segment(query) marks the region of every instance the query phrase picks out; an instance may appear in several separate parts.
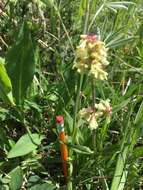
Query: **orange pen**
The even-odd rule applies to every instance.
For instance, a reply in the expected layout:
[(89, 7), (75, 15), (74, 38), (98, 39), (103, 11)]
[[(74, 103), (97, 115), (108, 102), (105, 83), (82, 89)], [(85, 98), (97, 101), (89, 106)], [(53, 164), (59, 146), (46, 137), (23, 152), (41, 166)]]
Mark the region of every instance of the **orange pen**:
[(65, 179), (67, 180), (68, 174), (67, 164), (68, 158), (68, 150), (66, 144), (63, 143), (66, 143), (66, 140), (64, 128), (64, 120), (63, 116), (56, 116), (56, 121), (57, 129), (59, 134), (60, 146), (61, 158), (63, 167), (63, 171)]

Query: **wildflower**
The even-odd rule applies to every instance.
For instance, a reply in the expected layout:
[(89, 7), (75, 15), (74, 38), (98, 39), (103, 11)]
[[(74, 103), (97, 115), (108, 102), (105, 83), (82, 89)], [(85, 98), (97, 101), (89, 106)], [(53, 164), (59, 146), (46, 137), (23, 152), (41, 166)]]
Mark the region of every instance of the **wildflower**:
[(99, 100), (101, 101), (97, 104), (95, 104), (96, 111), (95, 109), (94, 111), (94, 109), (90, 107), (86, 108), (84, 108), (81, 110), (80, 110), (79, 114), (81, 117), (82, 118), (86, 120), (89, 125), (89, 127), (91, 130), (99, 128), (98, 127), (98, 122), (101, 117), (105, 115), (105, 116), (109, 117), (107, 116), (111, 116), (112, 111), (112, 107), (110, 105), (110, 100), (108, 99), (106, 100)]
[(97, 120), (96, 119), (97, 115), (91, 107), (87, 107), (89, 108), (83, 108), (79, 113), (80, 116), (86, 120), (89, 124), (89, 128), (92, 129), (96, 129), (98, 126)]
[(73, 67), (78, 69), (76, 70), (80, 73), (88, 73), (88, 75), (94, 77), (92, 78), (103, 80), (107, 80), (107, 72), (104, 71), (104, 67), (110, 63), (107, 60), (107, 48), (105, 47), (105, 43), (99, 40), (96, 35), (81, 35), (81, 39), (80, 44), (77, 48), (76, 53), (76, 61)]
[(110, 100), (108, 99), (106, 100), (100, 100), (99, 104), (95, 104), (95, 108), (103, 114), (101, 115), (105, 114), (110, 115), (112, 114), (112, 107), (110, 105)]

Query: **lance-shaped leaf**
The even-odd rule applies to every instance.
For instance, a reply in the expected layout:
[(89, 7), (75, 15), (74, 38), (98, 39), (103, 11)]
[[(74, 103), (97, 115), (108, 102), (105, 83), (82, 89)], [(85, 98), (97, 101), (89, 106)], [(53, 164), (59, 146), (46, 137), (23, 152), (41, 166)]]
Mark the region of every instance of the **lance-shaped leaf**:
[(18, 104), (22, 104), (25, 96), (26, 96), (27, 89), (32, 81), (34, 75), (35, 69), (35, 63), (37, 59), (36, 58), (37, 53), (34, 41), (32, 37), (31, 36), (31, 32), (30, 25), (26, 22), (24, 22), (21, 27), (17, 38), (15, 43), (9, 51), (7, 57), (7, 69), (9, 76), (10, 76), (13, 88), (13, 94), (16, 100), (17, 105)]
[(10, 104), (14, 105), (14, 103), (12, 93), (12, 88), (11, 81), (8, 75), (4, 65), (4, 59), (0, 58), (0, 96), (4, 102)]

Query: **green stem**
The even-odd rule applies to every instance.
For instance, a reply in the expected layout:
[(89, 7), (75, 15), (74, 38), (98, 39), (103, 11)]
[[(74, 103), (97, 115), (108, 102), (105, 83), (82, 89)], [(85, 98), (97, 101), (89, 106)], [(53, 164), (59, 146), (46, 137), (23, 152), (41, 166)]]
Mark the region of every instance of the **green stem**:
[(73, 143), (74, 143), (76, 139), (77, 125), (76, 127), (77, 121), (77, 116), (80, 105), (80, 96), (83, 80), (83, 75), (84, 74), (80, 75), (79, 85), (77, 87), (77, 93), (75, 105), (74, 117), (73, 128)]
[[(93, 113), (94, 115), (96, 111), (95, 108), (96, 94), (94, 82), (94, 80), (93, 78), (91, 82), (92, 94), (92, 105)], [(94, 158), (96, 154), (96, 130), (93, 130), (92, 136), (93, 140), (94, 152)]]
[[(72, 140), (73, 144), (74, 144), (76, 140), (77, 128), (77, 116), (78, 110), (80, 106), (80, 94), (82, 86), (83, 80), (83, 75), (80, 75), (79, 86), (78, 84), (77, 90), (77, 94), (75, 106), (74, 118), (73, 127), (73, 131)], [(73, 190), (72, 185), (72, 177), (73, 171), (72, 166), (73, 168), (72, 160), (69, 164), (69, 177), (67, 185), (67, 189), (69, 190)], [(70, 148), (69, 150), (69, 154), (72, 159), (73, 152)]]
[[(83, 82), (83, 74), (80, 75), (79, 84), (77, 88), (77, 94), (75, 106), (74, 118), (73, 127), (73, 141), (77, 140), (76, 139), (77, 127), (76, 129), (77, 120), (77, 116), (78, 110), (80, 106), (80, 95)], [(88, 29), (88, 24), (90, 12), (90, 4), (91, 0), (87, 0), (86, 3), (85, 19), (84, 28), (83, 33), (86, 34)]]
[(95, 111), (95, 108), (96, 96), (96, 92), (94, 83), (94, 79), (93, 78), (91, 83), (92, 91), (92, 108), (95, 114), (96, 109)]
[[(77, 93), (75, 105), (74, 116), (73, 127), (72, 142), (74, 144), (76, 140), (77, 132), (77, 116), (80, 105), (80, 98), (81, 92), (83, 81), (83, 76), (85, 75), (81, 74), (80, 77), (79, 81), (79, 85), (77, 87)], [(84, 28), (83, 33), (85, 34), (87, 33), (88, 23), (89, 18), (90, 2), (92, 0), (87, 0), (86, 8), (85, 19)], [(73, 170), (69, 168), (69, 179), (67, 185), (67, 189), (69, 190), (73, 190), (73, 186), (72, 181)], [(72, 150), (69, 150), (69, 155), (72, 159), (73, 152)], [(72, 161), (71, 160), (70, 166), (72, 169), (73, 165)]]

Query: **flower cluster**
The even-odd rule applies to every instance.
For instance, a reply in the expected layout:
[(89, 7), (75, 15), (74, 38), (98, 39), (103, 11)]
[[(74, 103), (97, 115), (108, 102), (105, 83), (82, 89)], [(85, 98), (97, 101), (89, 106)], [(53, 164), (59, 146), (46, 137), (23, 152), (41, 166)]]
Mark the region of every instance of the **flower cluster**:
[(84, 108), (81, 110), (80, 109), (79, 115), (86, 120), (89, 124), (89, 128), (92, 130), (98, 128), (98, 121), (103, 115), (107, 116), (111, 116), (112, 112), (112, 107), (110, 105), (110, 100), (108, 99), (106, 100), (99, 100), (101, 101), (97, 104), (95, 104), (96, 111), (91, 108), (92, 107)]
[(80, 44), (77, 48), (76, 51), (76, 60), (74, 66), (74, 68), (77, 68), (77, 71), (80, 73), (88, 73), (88, 75), (94, 77), (92, 78), (103, 80), (107, 80), (107, 72), (104, 71), (104, 67), (110, 63), (107, 60), (107, 48), (105, 47), (105, 43), (99, 40), (98, 39), (96, 35), (81, 35), (81, 39)]

